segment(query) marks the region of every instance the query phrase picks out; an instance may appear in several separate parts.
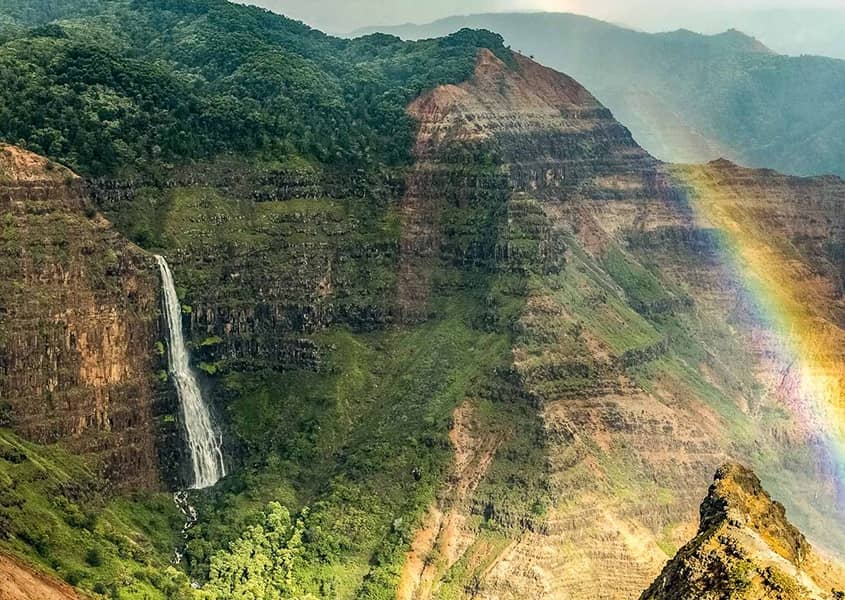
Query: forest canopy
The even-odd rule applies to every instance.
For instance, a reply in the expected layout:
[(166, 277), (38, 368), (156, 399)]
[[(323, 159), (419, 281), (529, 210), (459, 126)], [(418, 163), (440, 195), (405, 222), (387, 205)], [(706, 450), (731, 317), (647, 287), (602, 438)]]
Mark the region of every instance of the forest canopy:
[(489, 48), (506, 59), (510, 56), (499, 36), (486, 31), (464, 30), (445, 38), (410, 43), (382, 33), (352, 40), (331, 37), (264, 9), (235, 6), (223, 0), (182, 0), (35, 2), (21, 6), (12, 0), (0, 0), (0, 10), (13, 20), (0, 29), (0, 139), (45, 155), (91, 177), (144, 169), (153, 164), (210, 158), (225, 153), (264, 153), (277, 159), (296, 157), (340, 167), (360, 168), (376, 164), (398, 165), (408, 161), (414, 130), (405, 110), (408, 103), (426, 89), (439, 84), (460, 82), (470, 76), (479, 48)]

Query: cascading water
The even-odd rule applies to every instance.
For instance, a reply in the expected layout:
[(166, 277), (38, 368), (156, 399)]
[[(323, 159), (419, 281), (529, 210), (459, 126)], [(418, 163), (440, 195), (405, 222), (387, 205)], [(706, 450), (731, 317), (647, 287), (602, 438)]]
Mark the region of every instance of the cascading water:
[(222, 449), (222, 435), (215, 429), (211, 414), (203, 399), (196, 376), (190, 366), (189, 355), (182, 333), (181, 308), (175, 288), (173, 277), (166, 260), (160, 256), (155, 256), (161, 274), (164, 296), (164, 311), (169, 334), (169, 369), (175, 383), (183, 417), (190, 454), (192, 469), (192, 489), (202, 489), (212, 486), (220, 480), (226, 473)]

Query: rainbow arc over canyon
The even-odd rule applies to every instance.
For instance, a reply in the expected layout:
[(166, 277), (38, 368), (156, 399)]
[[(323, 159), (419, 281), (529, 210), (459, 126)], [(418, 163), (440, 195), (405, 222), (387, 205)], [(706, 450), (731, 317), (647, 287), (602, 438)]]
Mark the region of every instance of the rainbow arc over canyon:
[(845, 499), (845, 331), (840, 324), (845, 310), (842, 293), (829, 273), (818, 272), (781, 229), (770, 227), (759, 208), (760, 198), (750, 200), (706, 168), (684, 167), (680, 178), (688, 187), (692, 212), (699, 225), (717, 230), (722, 238), (720, 249), (728, 265), (743, 283), (748, 302), (755, 310), (763, 332), (759, 350), (767, 373), (768, 394), (776, 394), (779, 402), (789, 410), (807, 441), (821, 443), (833, 464), (840, 499)]

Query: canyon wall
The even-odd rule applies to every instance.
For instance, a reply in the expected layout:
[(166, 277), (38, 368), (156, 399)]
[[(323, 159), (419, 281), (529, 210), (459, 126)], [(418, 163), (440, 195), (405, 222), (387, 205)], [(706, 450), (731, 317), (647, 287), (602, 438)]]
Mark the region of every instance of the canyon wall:
[[(322, 357), (308, 335), (334, 324), (345, 324), (360, 332), (382, 327), (390, 321), (398, 227), (389, 205), (404, 184), (389, 176), (372, 180), (365, 176), (321, 172), (307, 168), (258, 168), (225, 165), (200, 166), (189, 172), (173, 174), (166, 184), (141, 181), (95, 181), (92, 190), (97, 203), (122, 230), (146, 244), (164, 247), (186, 307), (190, 307), (188, 324), (196, 361), (215, 371), (212, 365), (237, 369), (317, 368)], [(140, 213), (142, 221), (152, 213), (155, 217), (139, 235), (133, 220)]]
[[(751, 461), (790, 507), (798, 522), (835, 549), (843, 532), (828, 528), (842, 508), (833, 459), (821, 422), (805, 422), (804, 415), (816, 411), (777, 387), (775, 378), (788, 379), (788, 369), (774, 349), (789, 343), (762, 313), (752, 270), (728, 235), (749, 222), (731, 222), (706, 208), (714, 202), (763, 223), (759, 240), (778, 240), (768, 258), (797, 275), (794, 288), (807, 291), (803, 301), (824, 317), (832, 341), (842, 334), (842, 236), (845, 183), (835, 178), (805, 180), (743, 169), (722, 161), (698, 168), (668, 167), (641, 151), (623, 127), (575, 81), (518, 56), (511, 65), (483, 52), (473, 79), (462, 85), (440, 87), (415, 102), (409, 110), (421, 123), (416, 150), (418, 161), (405, 198), (398, 299), (403, 315), (424, 319), (433, 265), (450, 261), (475, 266), (480, 252), (455, 252), (454, 208), (501, 200), (499, 246), (487, 244), (488, 269), (512, 270), (515, 249), (527, 250), (526, 302), (510, 326), (514, 340), (511, 402), (531, 402), (541, 422), (533, 463), (522, 467), (543, 476), (535, 507), (512, 502), (504, 488), (526, 482), (497, 480), (498, 465), (509, 462), (514, 443), (488, 436), (500, 449), (473, 474), (471, 487), (449, 484), (463, 495), (437, 501), (412, 549), (402, 578), (404, 597), (439, 597), (459, 593), (485, 598), (634, 598), (652, 580), (665, 560), (695, 531), (696, 492), (728, 456)], [(468, 176), (461, 157), (487, 161), (485, 173)], [(836, 350), (821, 360), (840, 379), (843, 367)], [(808, 488), (820, 501), (816, 508), (805, 503)], [(465, 469), (457, 458), (455, 478)]]
[(127, 241), (92, 207), (84, 183), (67, 169), (15, 147), (1, 146), (0, 151), (0, 210), (3, 219), (0, 252), (0, 403), (2, 426), (10, 427), (31, 440), (45, 444), (63, 441), (70, 449), (98, 461), (110, 483), (126, 489), (158, 488), (159, 484), (156, 407), (166, 403), (166, 393), (156, 375), (162, 364), (154, 349), (159, 338), (158, 283), (152, 258)]

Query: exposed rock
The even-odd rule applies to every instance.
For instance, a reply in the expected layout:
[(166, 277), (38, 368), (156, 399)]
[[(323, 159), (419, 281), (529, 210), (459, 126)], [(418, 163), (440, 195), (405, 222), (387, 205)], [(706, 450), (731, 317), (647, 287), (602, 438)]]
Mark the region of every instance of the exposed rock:
[(482, 431), (476, 419), (471, 402), (467, 402), (456, 410), (450, 438), (455, 450), (455, 459), (447, 490), (442, 496), (444, 500), (430, 507), (423, 528), (416, 533), (400, 578), (397, 594), (397, 600), (424, 600), (432, 597), (433, 588), (445, 572), (454, 565), (473, 543), (474, 533), (468, 522), (471, 515), (470, 497), (484, 477), (496, 451), (499, 441), (495, 433)]
[(700, 508), (701, 517), (698, 535), (671, 560), (651, 587), (641, 596), (642, 600), (673, 599), (677, 600), (741, 598), (749, 600), (778, 599), (782, 600), (825, 599), (841, 598), (845, 585), (845, 568), (819, 556), (797, 529), (787, 520), (784, 507), (769, 496), (754, 473), (747, 468), (729, 463), (716, 473), (715, 481)]
[[(536, 404), (544, 429), (536, 442), (546, 462), (525, 467), (549, 473), (540, 494), (544, 510), (540, 516), (495, 495), (474, 499), (474, 514), (503, 528), (512, 544), (498, 550), (478, 550), (487, 543), (482, 529), (455, 569), (428, 588), (465, 586), (467, 596), (482, 598), (635, 598), (657, 573), (668, 556), (695, 532), (696, 494), (717, 466), (729, 459), (760, 460), (762, 447), (788, 459), (760, 464), (764, 476), (778, 475), (779, 493), (816, 538), (827, 530), (839, 540), (836, 515), (842, 509), (820, 423), (804, 423), (795, 415), (813, 415), (813, 409), (772, 384), (772, 378), (790, 370), (775, 359), (775, 346), (789, 344), (787, 331), (773, 330), (747, 287), (753, 274), (737, 267), (728, 237), (735, 227), (766, 223), (759, 239), (774, 244), (770, 261), (798, 273), (795, 290), (812, 281), (814, 314), (824, 316), (832, 340), (841, 334), (841, 244), (845, 213), (845, 183), (835, 178), (799, 179), (739, 168), (724, 161), (698, 168), (668, 167), (648, 156), (600, 104), (573, 80), (516, 55), (513, 65), (482, 52), (474, 77), (463, 85), (438, 87), (412, 104), (409, 112), (420, 121), (416, 163), (404, 197), (397, 303), (403, 321), (431, 318), (429, 297), (439, 282), (433, 275), (441, 265), (491, 272), (511, 270), (514, 258), (500, 247), (556, 248), (557, 262), (545, 262), (554, 253), (542, 250), (517, 263), (530, 282), (524, 307), (514, 322), (514, 378), (521, 395)], [(479, 222), (460, 216), (471, 207), (490, 216), (502, 234), (494, 242), (479, 235)], [(749, 222), (704, 217), (703, 211), (711, 202), (735, 216), (746, 206)], [(823, 361), (832, 373), (842, 373), (838, 342)], [(819, 503), (808, 505), (804, 493), (809, 484)]]
[(79, 600), (83, 598), (70, 586), (49, 576), (39, 573), (29, 567), (23, 565), (11, 557), (0, 555), (0, 600)]
[[(543, 198), (552, 195), (567, 199), (587, 192), (610, 198), (642, 186), (641, 176), (654, 162), (602, 105), (574, 80), (516, 54), (510, 66), (489, 51), (481, 51), (473, 78), (463, 84), (441, 86), (413, 102), (408, 111), (420, 124), (415, 150), (416, 161), (401, 206), (403, 217), (397, 304), (401, 319), (412, 321), (425, 318), (432, 271), (441, 257), (466, 267), (495, 266), (495, 246), (456, 246), (464, 238), (478, 239), (477, 223), (442, 222), (445, 209), (479, 208), (484, 204), (492, 215), (506, 207), (516, 191)], [(542, 252), (557, 251), (556, 261), (562, 259), (563, 243), (544, 235)]]
[(10, 146), (0, 146), (0, 211), (3, 215), (0, 251), (0, 396), (7, 425), (39, 444), (65, 441), (71, 449), (100, 460), (108, 478), (116, 485), (127, 488), (153, 488), (159, 484), (154, 406), (161, 400), (154, 349), (158, 334), (158, 284), (151, 258), (123, 238), (89, 203), (83, 182), (70, 171), (32, 154)]

